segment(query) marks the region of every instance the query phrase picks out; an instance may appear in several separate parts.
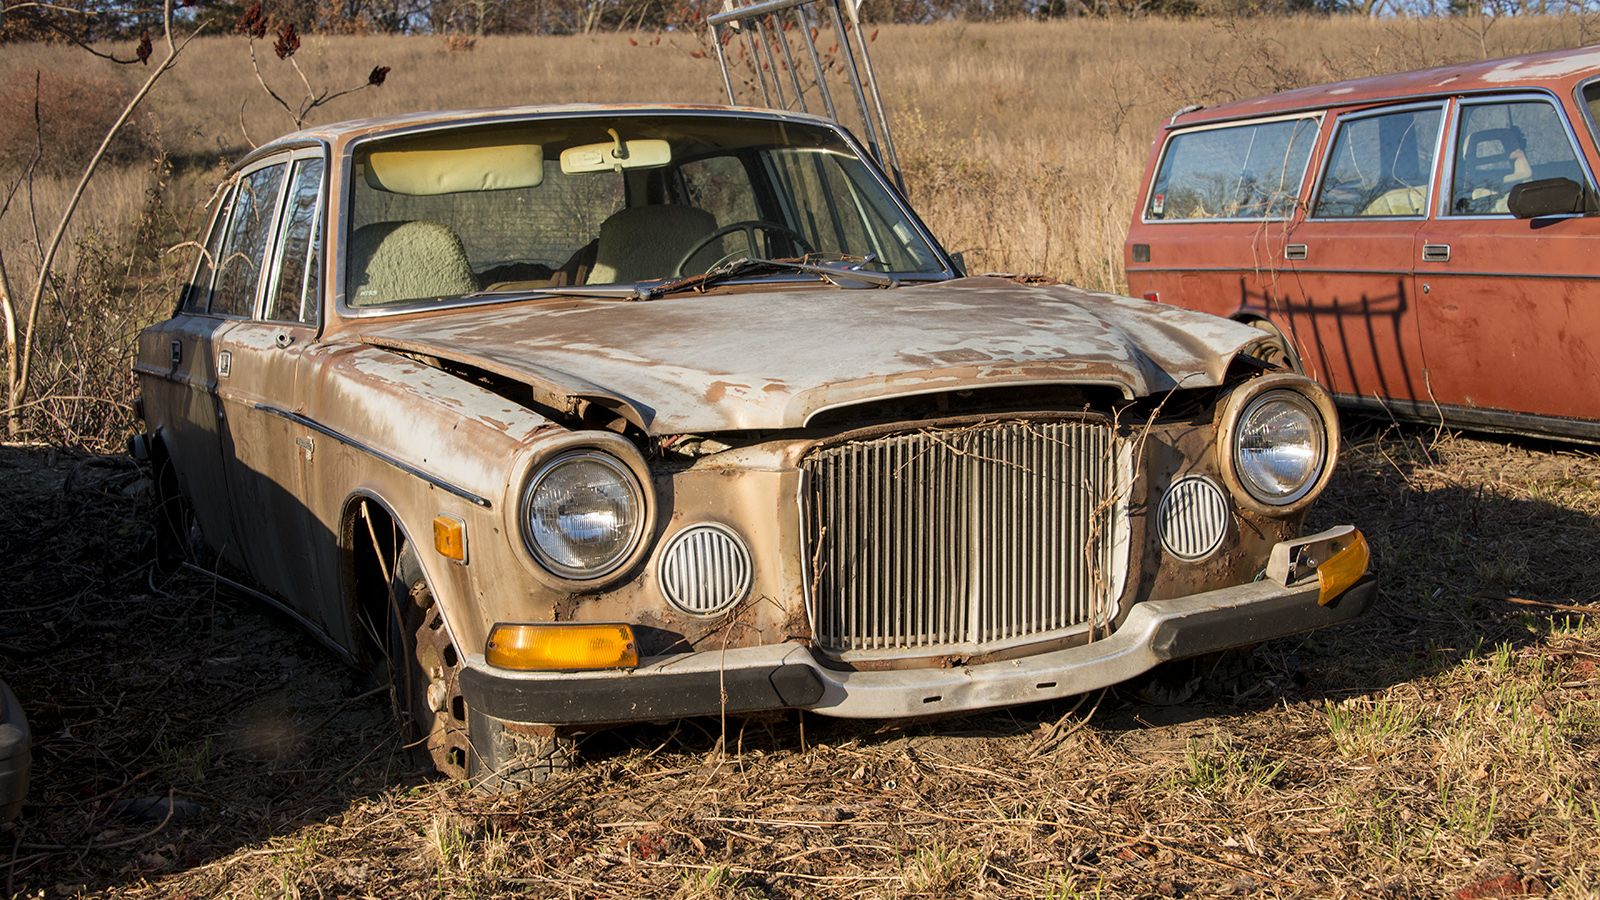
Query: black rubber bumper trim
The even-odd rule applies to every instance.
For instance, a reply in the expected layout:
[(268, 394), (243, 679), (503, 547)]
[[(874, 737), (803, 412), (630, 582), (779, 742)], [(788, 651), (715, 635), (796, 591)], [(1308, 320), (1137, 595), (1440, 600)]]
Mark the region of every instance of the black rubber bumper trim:
[(470, 708), (502, 720), (527, 723), (560, 724), (597, 724), (661, 720), (730, 712), (737, 713), (810, 706), (822, 699), (824, 685), (815, 671), (805, 665), (784, 665), (767, 667), (633, 677), (622, 673), (606, 678), (586, 678), (540, 683), (520, 679), (500, 677), (480, 669), (463, 668), (459, 684)]
[(1152, 637), (1151, 649), (1162, 660), (1176, 660), (1250, 645), (1273, 639), (1324, 628), (1354, 619), (1371, 607), (1376, 595), (1376, 578), (1369, 573), (1326, 606), (1317, 605), (1317, 590), (1314, 585), (1306, 591), (1230, 608), (1219, 609), (1160, 625)]

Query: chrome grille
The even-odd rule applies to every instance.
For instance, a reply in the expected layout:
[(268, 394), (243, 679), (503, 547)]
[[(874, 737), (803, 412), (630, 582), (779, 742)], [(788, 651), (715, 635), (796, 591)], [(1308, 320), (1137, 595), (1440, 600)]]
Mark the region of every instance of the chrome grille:
[(1116, 563), (1125, 514), (1118, 492), (1118, 448), (1110, 425), (1099, 421), (1025, 420), (918, 431), (840, 444), (811, 453), (804, 464), (808, 481), (806, 509), (811, 616), (817, 645), (832, 652), (916, 650), (994, 645), (1106, 621), (1122, 576)]

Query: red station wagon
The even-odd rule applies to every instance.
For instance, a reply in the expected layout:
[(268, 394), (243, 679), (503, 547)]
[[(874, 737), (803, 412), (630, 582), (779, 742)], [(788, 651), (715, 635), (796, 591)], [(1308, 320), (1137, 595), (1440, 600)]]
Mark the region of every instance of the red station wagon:
[(1600, 441), (1600, 368), (1593, 349), (1600, 340), (1600, 232), (1595, 189), (1597, 119), (1600, 115), (1600, 47), (1544, 53), (1318, 86), (1175, 114), (1153, 148), (1125, 252), (1130, 293), (1251, 323), (1276, 335), (1283, 362), (1319, 379), (1342, 402), (1400, 416), (1486, 430)]

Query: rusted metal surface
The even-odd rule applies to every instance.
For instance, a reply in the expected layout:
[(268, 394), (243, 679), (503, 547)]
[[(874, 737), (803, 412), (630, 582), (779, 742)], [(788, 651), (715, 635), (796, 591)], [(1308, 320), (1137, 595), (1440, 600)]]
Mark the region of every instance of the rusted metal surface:
[(1196, 388), (1219, 385), (1233, 356), (1260, 333), (1236, 324), (1164, 306), (1061, 286), (1024, 286), (993, 278), (973, 278), (876, 292), (801, 289), (783, 292), (682, 295), (647, 303), (543, 301), (508, 307), (468, 310), (360, 328), (362, 341), (451, 360), (528, 383), (544, 397), (611, 396), (624, 402), (635, 423), (653, 435), (802, 427), (818, 411), (871, 399), (982, 386), (1046, 384), (1108, 384), (1130, 399), (1178, 387)]

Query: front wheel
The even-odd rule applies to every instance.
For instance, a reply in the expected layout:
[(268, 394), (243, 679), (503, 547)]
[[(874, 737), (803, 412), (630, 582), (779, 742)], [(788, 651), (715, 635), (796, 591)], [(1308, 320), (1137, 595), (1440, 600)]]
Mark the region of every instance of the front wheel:
[(470, 709), (458, 686), (462, 662), (414, 551), (405, 546), (399, 554), (392, 574), (384, 652), (393, 708), (401, 724), (407, 745), (419, 762), (449, 777), (467, 779), (488, 790), (512, 790), (548, 779), (552, 774), (569, 769), (576, 761), (575, 739), (546, 728), (505, 723)]

